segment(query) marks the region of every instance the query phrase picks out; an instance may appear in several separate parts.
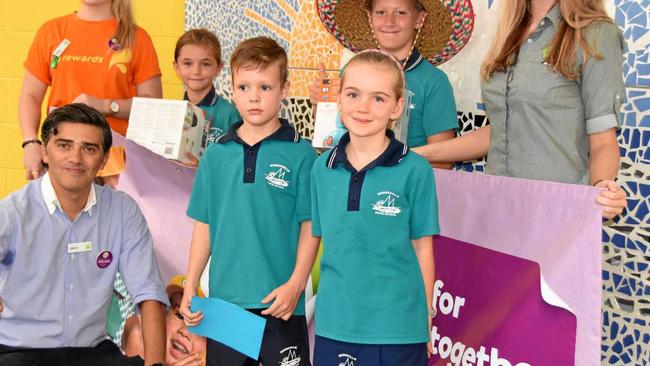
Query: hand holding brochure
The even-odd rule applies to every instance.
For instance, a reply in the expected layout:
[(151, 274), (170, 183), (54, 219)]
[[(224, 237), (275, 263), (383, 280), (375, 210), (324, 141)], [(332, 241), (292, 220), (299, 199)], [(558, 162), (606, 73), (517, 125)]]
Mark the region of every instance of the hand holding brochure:
[(217, 298), (205, 298), (193, 297), (191, 301), (191, 308), (192, 312), (202, 311), (203, 315), (202, 321), (196, 326), (188, 328), (192, 333), (210, 338), (250, 357), (257, 360), (259, 356), (266, 320), (264, 318), (251, 313), (233, 304)]

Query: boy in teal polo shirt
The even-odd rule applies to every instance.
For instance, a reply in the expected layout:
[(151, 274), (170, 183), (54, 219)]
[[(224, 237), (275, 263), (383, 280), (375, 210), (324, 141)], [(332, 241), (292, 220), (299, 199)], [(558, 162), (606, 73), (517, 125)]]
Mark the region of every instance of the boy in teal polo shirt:
[(314, 365), (375, 365), (424, 366), (427, 362), (427, 345), (430, 326), (429, 312), (434, 279), (433, 236), (439, 232), (433, 171), (425, 159), (413, 153), (387, 129), (391, 120), (398, 118), (405, 102), (402, 96), (404, 77), (398, 61), (384, 51), (368, 50), (355, 55), (344, 69), (338, 103), (342, 121), (349, 131), (332, 151), (315, 160), (312, 175), (312, 232), (323, 239), (323, 255), (321, 259), (321, 274), (316, 304), (316, 336)]
[[(421, 56), (417, 49), (414, 49), (404, 66), (406, 84), (409, 91), (413, 93), (411, 103), (414, 107), (410, 115), (407, 142), (408, 147), (416, 147), (428, 145), (430, 136), (436, 142), (444, 139), (453, 138), (458, 127), (457, 112), (452, 87), (445, 73), (430, 63)], [(445, 164), (434, 166), (449, 168)]]
[[(286, 52), (271, 38), (259, 37), (244, 41), (234, 51), (231, 58), (233, 97), (243, 120), (233, 125), (225, 135), (209, 146), (200, 162), (187, 213), (196, 220), (190, 252), (189, 267), (181, 311), (188, 325), (199, 324), (202, 314), (190, 312), (190, 302), (207, 261), (211, 257), (209, 273), (209, 295), (231, 302), (267, 319), (259, 361), (267, 365), (276, 365), (288, 360), (293, 365), (309, 365), (309, 350), (303, 293), (319, 242), (311, 236), (310, 171), (316, 155), (313, 149), (287, 121), (278, 118), (281, 102), (287, 95), (289, 87)], [(215, 341), (207, 340), (207, 365), (256, 365), (257, 362)]]

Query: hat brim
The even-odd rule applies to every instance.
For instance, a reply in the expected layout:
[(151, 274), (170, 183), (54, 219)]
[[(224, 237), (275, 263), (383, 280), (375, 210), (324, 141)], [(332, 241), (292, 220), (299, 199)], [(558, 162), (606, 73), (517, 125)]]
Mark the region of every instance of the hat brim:
[[(419, 52), (433, 64), (440, 64), (448, 60), (460, 51), (467, 43), (471, 37), (474, 25), (474, 14), (471, 0), (419, 0), (426, 10), (427, 15), (416, 45)], [(368, 19), (365, 0), (316, 0), (316, 5), (319, 16), (326, 29), (345, 47), (356, 53), (362, 50), (377, 47)]]
[[(186, 276), (182, 275), (176, 275), (170, 279), (166, 287), (166, 292), (168, 297), (171, 297), (173, 293), (178, 292), (183, 293), (184, 289), (185, 281)], [(199, 286), (197, 289), (197, 296), (201, 297), (205, 297), (204, 293)]]

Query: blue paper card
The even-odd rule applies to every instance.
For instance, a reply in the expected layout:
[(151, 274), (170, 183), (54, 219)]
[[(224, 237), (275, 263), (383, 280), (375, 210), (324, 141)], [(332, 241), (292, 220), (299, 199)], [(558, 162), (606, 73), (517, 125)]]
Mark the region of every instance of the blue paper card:
[(191, 301), (191, 308), (192, 312), (202, 311), (203, 315), (202, 321), (196, 326), (188, 328), (192, 333), (210, 338), (238, 351), (256, 360), (258, 359), (266, 321), (264, 318), (251, 313), (229, 302), (216, 298), (205, 298), (193, 297)]

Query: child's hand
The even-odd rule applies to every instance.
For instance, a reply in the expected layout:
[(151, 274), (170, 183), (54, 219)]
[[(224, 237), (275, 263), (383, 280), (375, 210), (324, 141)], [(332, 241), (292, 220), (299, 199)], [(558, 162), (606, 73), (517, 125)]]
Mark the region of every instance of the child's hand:
[(596, 202), (603, 207), (602, 212), (602, 216), (607, 219), (610, 219), (620, 214), (626, 206), (626, 192), (620, 188), (617, 183), (612, 180), (602, 180), (595, 184), (596, 187), (604, 188), (596, 199)]
[(182, 162), (182, 164), (188, 167), (194, 167), (194, 168), (198, 167), (199, 160), (190, 152), (186, 152), (186, 156), (188, 160), (189, 161)]
[(190, 311), (191, 305), (191, 299), (195, 294), (195, 290), (191, 289), (186, 286), (184, 290), (183, 296), (179, 310), (184, 319), (186, 326), (194, 326), (198, 325), (201, 321), (203, 317), (202, 312), (198, 312), (194, 313)]
[(201, 366), (205, 365), (205, 359), (204, 354), (200, 353), (195, 353), (197, 354), (192, 354), (182, 359), (178, 360), (176, 360), (166, 365), (169, 366)]
[(263, 315), (270, 315), (277, 318), (280, 318), (286, 321), (291, 317), (302, 292), (301, 287), (295, 281), (289, 280), (289, 281), (275, 289), (261, 301), (266, 304), (275, 299), (272, 305), (260, 313)]

